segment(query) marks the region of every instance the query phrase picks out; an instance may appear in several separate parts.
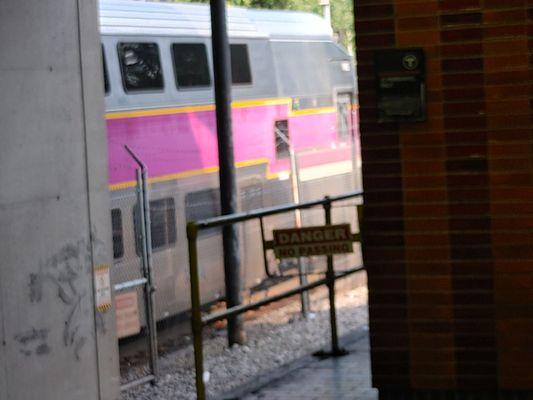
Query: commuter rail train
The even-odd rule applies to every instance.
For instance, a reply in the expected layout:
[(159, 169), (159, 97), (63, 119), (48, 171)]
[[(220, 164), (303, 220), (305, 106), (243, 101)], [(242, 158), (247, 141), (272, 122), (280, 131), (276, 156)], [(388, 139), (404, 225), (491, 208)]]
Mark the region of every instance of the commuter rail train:
[[(114, 261), (111, 278), (115, 284), (139, 278), (141, 274), (140, 245), (136, 220), (135, 164), (123, 147), (127, 144), (147, 165), (150, 178), (151, 231), (156, 292), (156, 310), (158, 321), (190, 308), (186, 222), (216, 216), (219, 212), (217, 144), (209, 9), (208, 5), (112, 0), (102, 0), (100, 4), (100, 25), (104, 66), (106, 117), (109, 158), (109, 184), (111, 193)], [(303, 201), (355, 189), (354, 147), (357, 132), (356, 87), (353, 61), (348, 53), (334, 41), (331, 28), (320, 16), (303, 12), (260, 10), (231, 7), (227, 10), (231, 55), (233, 136), (240, 210), (248, 210), (292, 202), (289, 149), (278, 133), (286, 135), (297, 153)], [(213, 229), (201, 233), (198, 244), (201, 266), (201, 286), (203, 301), (207, 303), (222, 298), (224, 292), (221, 237), (221, 230)], [(240, 227), (242, 274), (245, 289), (249, 291), (265, 280), (261, 251), (261, 241), (257, 224), (249, 222)], [(138, 289), (116, 293), (119, 336), (135, 335), (144, 321), (142, 292)], [(295, 225), (291, 214), (266, 220), (269, 228)], [(303, 222), (324, 222), (320, 214), (307, 213)]]

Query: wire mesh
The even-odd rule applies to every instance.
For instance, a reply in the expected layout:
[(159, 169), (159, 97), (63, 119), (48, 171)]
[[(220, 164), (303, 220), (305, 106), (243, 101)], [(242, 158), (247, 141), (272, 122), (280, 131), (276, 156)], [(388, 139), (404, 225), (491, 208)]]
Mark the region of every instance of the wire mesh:
[[(185, 225), (187, 221), (203, 219), (219, 215), (220, 211), (217, 174), (206, 174), (194, 178), (153, 183), (148, 186), (150, 200), (153, 268), (156, 287), (156, 320), (162, 320), (188, 310), (190, 306)], [(142, 277), (137, 202), (135, 187), (112, 192), (113, 247), (115, 256), (112, 278), (114, 284), (135, 280)], [(318, 150), (310, 148), (296, 152), (300, 176), (300, 201), (306, 201), (357, 189), (357, 160), (348, 157), (317, 168), (308, 162), (317, 155)], [(266, 172), (264, 167), (238, 170), (238, 205), (240, 210), (245, 211), (284, 204), (293, 203), (292, 181), (280, 173), (276, 179), (265, 179)], [(224, 299), (224, 283), (222, 249), (222, 232), (218, 227), (200, 234), (199, 245), (203, 250), (201, 257), (202, 301), (206, 303)], [(265, 285), (266, 277), (262, 260), (261, 234), (258, 221), (247, 221), (239, 226), (243, 288), (246, 296)], [(146, 323), (143, 304), (142, 288), (120, 291), (118, 299), (127, 298), (118, 305), (127, 304), (125, 311), (118, 307), (119, 337), (138, 333)], [(333, 204), (332, 216), (334, 223), (349, 222), (354, 231), (358, 231), (356, 202), (352, 201)], [(295, 227), (296, 215), (292, 212), (265, 218), (265, 229), (269, 236), (274, 229)], [(278, 261), (269, 253), (268, 264), (284, 276), (297, 275), (297, 261), (291, 259)], [(324, 224), (324, 211), (317, 208), (301, 211), (302, 225), (308, 226)], [(354, 254), (336, 256), (335, 264), (340, 270), (361, 264), (360, 250), (354, 247)], [(323, 273), (326, 268), (324, 257), (312, 257), (305, 261), (308, 273), (314, 275)], [(351, 131), (339, 135), (349, 139), (341, 145), (345, 156), (353, 154), (357, 144), (351, 140)], [(135, 300), (131, 293), (136, 293)]]
[[(152, 182), (148, 186), (150, 205), (152, 258), (155, 286), (155, 315), (157, 321), (167, 321), (173, 317), (183, 315), (190, 309), (190, 286), (187, 245), (185, 227), (187, 222), (220, 215), (218, 176), (215, 172), (182, 179)], [(299, 201), (303, 202), (361, 189), (357, 145), (351, 132), (340, 133), (345, 141), (336, 141), (331, 149), (307, 148), (295, 152)], [(143, 278), (138, 206), (135, 187), (113, 191), (111, 216), (113, 232), (114, 265), (111, 274), (114, 285), (135, 281)], [(271, 251), (267, 252), (267, 266), (279, 277), (275, 279), (268, 278), (264, 268), (261, 232), (258, 219), (238, 224), (241, 261), (241, 278), (244, 302), (250, 302), (258, 292), (267, 292), (280, 282), (299, 277), (298, 259), (277, 260)], [(237, 169), (238, 205), (240, 212), (294, 203), (295, 180), (290, 177), (294, 166), (287, 162), (284, 168), (271, 175), (267, 164)], [(198, 240), (199, 256), (199, 273), (202, 305), (223, 301), (225, 288), (221, 228), (214, 228), (200, 233)], [(147, 325), (144, 296), (142, 286), (118, 291), (116, 295), (118, 337), (126, 337), (142, 333)], [(332, 205), (332, 223), (350, 223), (353, 232), (358, 232), (357, 201), (344, 201)], [(296, 227), (298, 219), (295, 211), (263, 218), (268, 241), (272, 239), (272, 230)], [(310, 281), (323, 278), (327, 268), (326, 256), (315, 256), (300, 260)], [(360, 246), (354, 242), (354, 253), (334, 256), (335, 270), (340, 273), (362, 264)], [(324, 225), (324, 210), (318, 207), (300, 211), (302, 226)], [(327, 162), (321, 161), (324, 157), (329, 158)], [(339, 155), (337, 159), (330, 154)]]

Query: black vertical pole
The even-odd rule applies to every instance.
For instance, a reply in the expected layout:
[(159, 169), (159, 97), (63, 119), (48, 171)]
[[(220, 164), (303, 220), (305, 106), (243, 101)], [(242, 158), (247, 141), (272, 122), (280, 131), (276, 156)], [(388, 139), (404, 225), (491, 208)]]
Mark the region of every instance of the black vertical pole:
[[(348, 354), (347, 351), (339, 347), (337, 326), (337, 322), (335, 300), (335, 276), (333, 255), (327, 255), (327, 267), (326, 276), (328, 289), (330, 312), (331, 343), (331, 356), (342, 356)], [(329, 196), (325, 196), (323, 205), (325, 213), (325, 225), (332, 225), (332, 208)]]
[[(218, 144), (221, 210), (223, 215), (237, 212), (236, 186), (231, 116), (231, 84), (230, 53), (226, 22), (226, 0), (210, 0), (211, 10), (212, 44), (214, 70), (217, 129)], [(240, 263), (237, 225), (223, 226), (224, 269), (225, 273), (226, 299), (228, 308), (241, 304), (240, 277)], [(242, 344), (245, 340), (241, 316), (233, 316), (228, 318), (228, 342), (230, 346), (236, 343)]]

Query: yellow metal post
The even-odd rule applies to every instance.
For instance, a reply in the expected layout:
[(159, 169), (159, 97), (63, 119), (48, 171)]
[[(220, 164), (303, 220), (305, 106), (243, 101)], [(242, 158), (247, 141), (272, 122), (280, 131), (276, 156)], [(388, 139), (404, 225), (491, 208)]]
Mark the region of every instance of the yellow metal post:
[(200, 300), (199, 275), (198, 272), (198, 259), (197, 244), (198, 228), (195, 223), (187, 223), (187, 232), (189, 256), (190, 277), (191, 291), (191, 308), (192, 316), (191, 320), (192, 326), (193, 340), (195, 363), (197, 400), (205, 400), (206, 396), (205, 385), (203, 379), (204, 370), (203, 369), (203, 350), (202, 327)]
[(357, 204), (357, 216), (358, 220), (359, 236), (360, 239), (359, 240), (362, 247), (363, 235), (362, 227), (363, 221), (363, 204), (359, 204), (358, 206)]
[[(334, 263), (332, 255), (327, 255), (327, 266), (326, 277), (328, 289), (330, 308), (331, 345), (331, 353), (333, 356), (342, 355), (345, 353), (339, 346), (338, 339), (337, 324), (335, 302), (335, 286)], [(326, 195), (323, 206), (325, 213), (325, 225), (332, 225), (331, 208), (331, 203), (330, 198)]]

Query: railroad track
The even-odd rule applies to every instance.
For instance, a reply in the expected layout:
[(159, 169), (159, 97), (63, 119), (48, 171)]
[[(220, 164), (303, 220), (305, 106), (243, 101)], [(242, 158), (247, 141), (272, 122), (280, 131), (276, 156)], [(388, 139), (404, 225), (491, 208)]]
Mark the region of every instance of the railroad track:
[[(191, 342), (191, 336), (190, 315), (188, 311), (158, 323), (158, 350), (160, 357), (188, 346)], [(142, 329), (141, 334), (119, 340), (120, 367), (122, 373), (127, 373), (128, 369), (146, 364), (148, 357), (147, 339)], [(298, 295), (270, 304), (259, 309), (247, 312), (244, 316), (246, 323), (252, 323), (261, 319), (265, 314), (269, 314), (276, 310), (294, 305), (295, 310), (292, 317), (299, 318), (299, 312), (297, 308), (299, 304)], [(336, 282), (337, 294), (341, 294), (352, 288), (366, 285), (366, 276), (365, 272), (359, 272), (348, 278)], [(296, 283), (296, 277), (271, 287), (254, 293), (246, 298), (245, 301), (252, 301), (287, 290)], [(205, 328), (204, 333), (206, 339), (218, 336), (225, 336), (225, 321), (220, 321)], [(312, 292), (315, 299), (325, 299), (327, 295), (327, 287), (319, 287)], [(208, 307), (211, 311), (225, 307), (225, 302), (217, 302)]]

